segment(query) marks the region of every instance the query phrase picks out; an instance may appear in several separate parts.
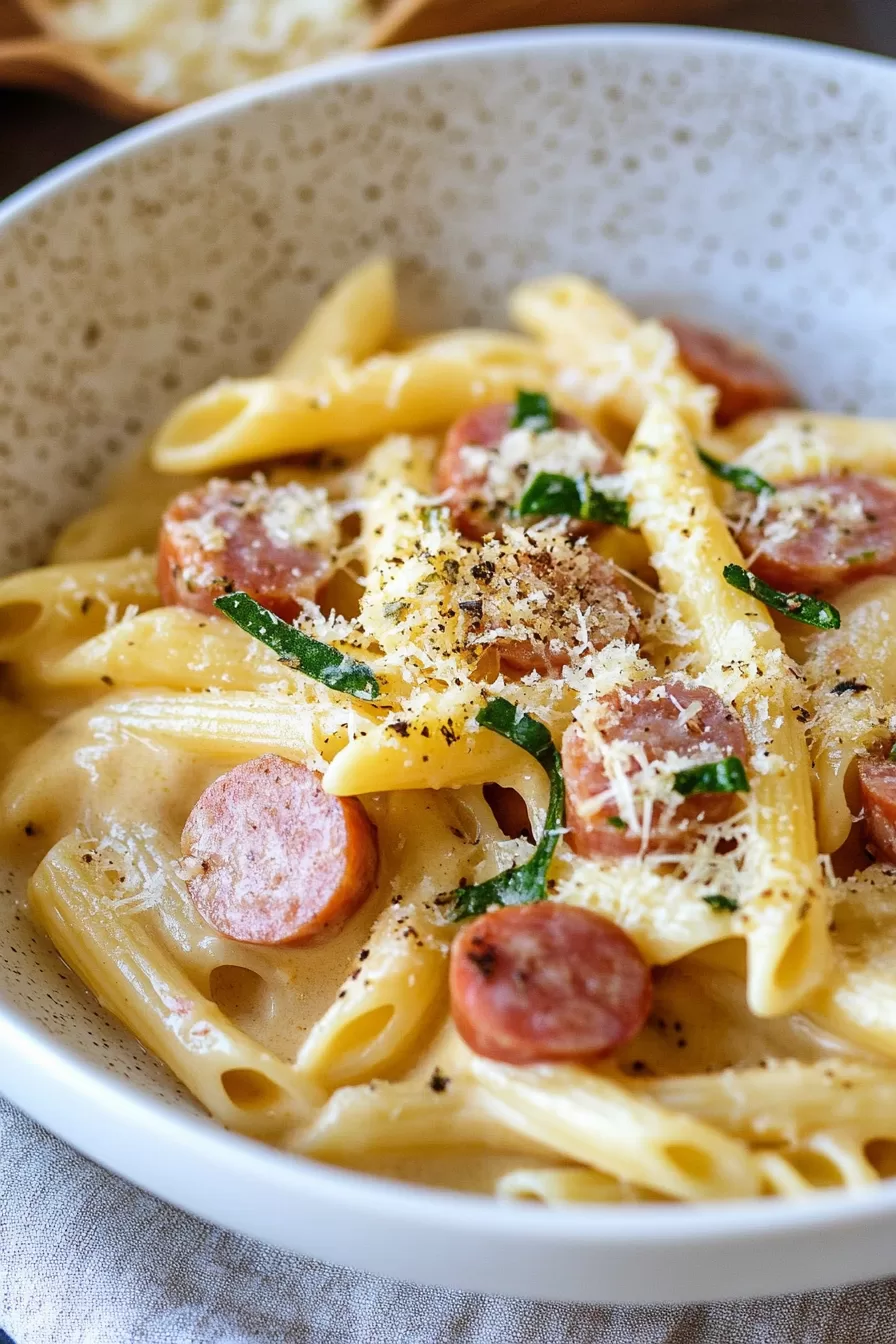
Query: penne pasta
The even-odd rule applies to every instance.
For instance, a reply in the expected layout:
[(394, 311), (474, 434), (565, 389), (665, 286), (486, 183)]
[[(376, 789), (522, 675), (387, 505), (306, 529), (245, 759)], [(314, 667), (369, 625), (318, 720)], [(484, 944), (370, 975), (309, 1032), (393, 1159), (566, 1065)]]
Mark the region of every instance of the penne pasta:
[(651, 399), (659, 397), (677, 409), (693, 432), (706, 433), (710, 429), (715, 396), (707, 386), (701, 386), (678, 359), (674, 337), (657, 322), (639, 323), (627, 308), (599, 286), (576, 276), (557, 275), (522, 284), (510, 295), (510, 315), (523, 330), (543, 341), (561, 367), (555, 378), (558, 392), (608, 413), (631, 431), (645, 412)]
[(791, 679), (781, 640), (765, 607), (724, 582), (725, 565), (741, 563), (741, 557), (708, 488), (685, 427), (673, 412), (656, 402), (637, 429), (627, 462), (633, 498), (632, 518), (647, 539), (663, 590), (674, 598), (683, 623), (695, 632), (695, 652), (709, 680), (726, 691), (752, 731), (752, 747), (761, 766), (747, 803), (751, 824), (750, 873), (744, 895), (748, 903), (736, 926), (748, 942), (748, 991), (751, 1008), (759, 1015), (781, 1013), (798, 1006), (826, 972), (830, 956), (826, 902), (822, 888), (813, 818), (809, 764), (804, 732), (796, 716)]
[(271, 1135), (308, 1117), (316, 1097), (307, 1082), (236, 1029), (213, 1003), (203, 997), (142, 924), (140, 917), (116, 901), (115, 872), (104, 865), (101, 847), (87, 837), (73, 835), (59, 842), (39, 867), (29, 886), (30, 906), (67, 961), (94, 992), (105, 1008), (127, 1023), (148, 1049), (157, 1054), (219, 1120), (227, 1125), (258, 1136)]
[(570, 274), (523, 281), (509, 298), (518, 332), (462, 328), (409, 337), (399, 329), (395, 266), (378, 256), (360, 264), (324, 296), (267, 377), (224, 379), (185, 398), (98, 505), (60, 533), (47, 564), (0, 581), (0, 849), (30, 874), (29, 908), (72, 971), (221, 1124), (304, 1157), (386, 1177), (546, 1205), (811, 1196), (819, 1189), (859, 1190), (896, 1174), (896, 502), (894, 423), (791, 410), (786, 381), (756, 354), (690, 324), (639, 318), (598, 284)]
[(152, 461), (160, 472), (210, 471), (290, 453), (309, 452), (330, 444), (350, 444), (392, 433), (413, 433), (441, 426), (472, 406), (512, 396), (519, 385), (540, 386), (545, 382), (542, 369), (521, 359), (507, 361), (503, 348), (495, 361), (482, 352), (475, 361), (462, 352), (425, 349), (398, 356), (378, 355), (353, 368), (334, 361), (310, 381), (274, 379), (226, 380), (189, 399), (162, 425), (152, 444)]
[(397, 296), (394, 269), (390, 259), (379, 257), (362, 263), (340, 280), (315, 309), (307, 323), (274, 366), (273, 376), (282, 379), (313, 377), (325, 371), (328, 361), (335, 359), (357, 364), (377, 354), (387, 345), (395, 330), (397, 315)]
[(725, 431), (725, 439), (739, 454), (738, 461), (774, 481), (784, 481), (821, 473), (859, 471), (888, 476), (896, 475), (896, 420), (872, 420), (803, 411), (772, 411), (744, 417)]

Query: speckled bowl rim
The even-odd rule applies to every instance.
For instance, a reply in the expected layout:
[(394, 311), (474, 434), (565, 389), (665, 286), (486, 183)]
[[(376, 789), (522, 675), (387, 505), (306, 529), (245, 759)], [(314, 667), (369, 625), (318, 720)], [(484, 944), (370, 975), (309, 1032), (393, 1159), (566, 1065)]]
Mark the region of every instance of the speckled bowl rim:
[[(13, 1008), (0, 1004), (0, 1039), (7, 1064), (27, 1059), (29, 1071), (38, 1063), (48, 1086), (57, 1089), (55, 1113), (67, 1094), (80, 1105), (103, 1108), (106, 1118), (132, 1133), (134, 1141), (176, 1148), (179, 1156), (223, 1177), (232, 1166), (264, 1185), (274, 1179), (285, 1200), (303, 1194), (325, 1198), (335, 1211), (404, 1218), (420, 1227), (461, 1233), (475, 1221), (477, 1231), (520, 1242), (553, 1234), (570, 1245), (607, 1242), (660, 1250), (665, 1246), (741, 1240), (759, 1232), (780, 1242), (800, 1230), (862, 1225), (892, 1231), (896, 1202), (896, 1179), (858, 1191), (819, 1193), (803, 1200), (748, 1199), (690, 1204), (654, 1204), (548, 1208), (500, 1201), (483, 1195), (431, 1189), (324, 1165), (225, 1130), (206, 1117), (173, 1110), (169, 1104), (138, 1092), (123, 1080), (110, 1077), (98, 1064), (74, 1058), (50, 1033)], [(310, 89), (360, 74), (367, 80), (388, 80), (393, 72), (435, 61), (447, 64), (481, 54), (511, 55), (564, 49), (590, 42), (629, 49), (679, 46), (695, 54), (780, 53), (821, 70), (875, 69), (896, 79), (896, 64), (887, 58), (820, 43), (732, 30), (684, 26), (607, 24), (530, 29), (414, 44), (383, 52), (341, 57), (310, 70), (279, 74), (174, 111), (118, 135), (53, 170), (0, 204), (0, 231), (12, 226), (42, 201), (71, 186), (106, 163), (251, 106), (262, 106), (299, 89)], [(105, 1161), (101, 1151), (87, 1154), (128, 1177), (123, 1165)], [(3, 1086), (13, 1103), (25, 1088)], [(830, 1282), (841, 1282), (833, 1268)]]

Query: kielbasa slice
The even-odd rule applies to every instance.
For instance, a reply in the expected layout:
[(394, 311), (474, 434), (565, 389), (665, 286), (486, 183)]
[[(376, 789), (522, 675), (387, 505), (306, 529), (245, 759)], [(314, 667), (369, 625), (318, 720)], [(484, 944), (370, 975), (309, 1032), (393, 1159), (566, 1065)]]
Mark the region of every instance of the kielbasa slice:
[(476, 1054), (515, 1065), (604, 1057), (633, 1038), (644, 1025), (651, 1005), (652, 989), (650, 972), (635, 944), (623, 930), (594, 912), (549, 901), (497, 910), (472, 920), (453, 941), (450, 958), (450, 994), (452, 1015), (460, 1036)]
[(896, 573), (896, 487), (872, 476), (856, 474), (839, 476), (823, 475), (808, 477), (779, 489), (775, 495), (762, 496), (736, 538), (754, 573), (769, 584), (785, 591), (797, 591), (814, 595), (872, 576)]
[(474, 601), (461, 598), (460, 607), (467, 612), (469, 639), (495, 652), (502, 672), (515, 677), (533, 673), (558, 678), (577, 647), (598, 651), (615, 639), (634, 641), (638, 638), (638, 610), (617, 568), (582, 542), (550, 534), (534, 532), (521, 535), (520, 548), (503, 567), (490, 566)]
[(650, 771), (651, 764), (678, 757), (674, 770), (686, 768), (680, 757), (697, 765), (714, 763), (732, 755), (746, 761), (748, 744), (742, 720), (712, 689), (691, 687), (678, 680), (649, 679), (626, 689), (614, 690), (589, 706), (588, 733), (576, 722), (567, 727), (562, 744), (562, 762), (566, 787), (568, 840), (575, 852), (585, 857), (625, 857), (647, 852), (679, 852), (694, 848), (702, 826), (726, 819), (733, 807), (735, 795), (724, 793), (702, 793), (683, 798), (671, 791), (671, 768), (666, 778)]
[(727, 425), (744, 415), (757, 411), (797, 405), (793, 391), (783, 376), (766, 357), (749, 346), (733, 340), (725, 335), (674, 317), (666, 317), (661, 320), (675, 337), (681, 361), (700, 382), (714, 385), (720, 392), (715, 418), (719, 425)]
[[(458, 419), (447, 433), (437, 470), (437, 490), (446, 497), (457, 530), (472, 540), (480, 540), (489, 534), (501, 534), (503, 523), (519, 502), (528, 478), (538, 470), (574, 476), (619, 474), (623, 464), (614, 447), (569, 414), (556, 412), (555, 430), (509, 440), (514, 407), (511, 403), (495, 403), (470, 412)], [(602, 524), (571, 520), (569, 530), (577, 535), (599, 531)], [(567, 435), (576, 435), (571, 443)]]
[(319, 776), (304, 766), (269, 753), (229, 770), (204, 791), (189, 816), (182, 835), (183, 871), (191, 897), (200, 913), (218, 932), (237, 941), (266, 945), (304, 942), (333, 935), (362, 904), (374, 887), (378, 860), (377, 833), (357, 799), (332, 797), (324, 792)]
[(291, 622), (300, 613), (302, 600), (313, 600), (333, 571), (332, 554), (338, 542), (337, 528), (324, 492), (293, 483), (271, 488), (260, 478), (247, 481), (211, 480), (202, 488), (177, 496), (163, 515), (159, 541), (158, 582), (163, 604), (187, 607), (208, 614), (214, 612), (214, 599), (226, 592), (243, 591), (283, 619)]
[(868, 756), (858, 759), (858, 776), (864, 812), (865, 843), (871, 852), (882, 862), (896, 863), (896, 762)]

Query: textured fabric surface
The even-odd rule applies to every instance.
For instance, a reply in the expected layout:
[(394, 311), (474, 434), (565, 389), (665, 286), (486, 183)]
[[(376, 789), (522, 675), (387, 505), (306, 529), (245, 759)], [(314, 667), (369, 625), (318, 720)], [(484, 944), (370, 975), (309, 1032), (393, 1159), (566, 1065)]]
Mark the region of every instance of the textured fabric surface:
[(211, 1227), (158, 1201), (84, 1159), (0, 1099), (0, 1324), (18, 1344), (883, 1344), (896, 1338), (896, 1283), (879, 1283), (862, 1288), (743, 1304), (674, 1308), (632, 1308), (547, 1305), (410, 1286), (301, 1259)]

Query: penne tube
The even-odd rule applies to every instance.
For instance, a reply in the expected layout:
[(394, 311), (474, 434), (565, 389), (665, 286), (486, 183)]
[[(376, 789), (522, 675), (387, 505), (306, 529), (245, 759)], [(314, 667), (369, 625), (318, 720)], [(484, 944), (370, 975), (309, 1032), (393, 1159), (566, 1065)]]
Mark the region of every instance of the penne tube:
[[(191, 692), (137, 691), (121, 697), (113, 696), (97, 703), (90, 719), (91, 732), (99, 738), (122, 734), (166, 743), (211, 759), (233, 762), (250, 759), (269, 751), (317, 769), (326, 757), (338, 751), (346, 740), (347, 725), (354, 709), (342, 710), (315, 686), (306, 694), (261, 696), (247, 692), (216, 692), (206, 695)], [(324, 719), (312, 710), (315, 702), (325, 711)]]
[(375, 257), (357, 266), (335, 284), (313, 311), (302, 330), (276, 363), (272, 372), (275, 379), (311, 378), (324, 371), (329, 359), (339, 359), (355, 365), (380, 352), (389, 342), (395, 330), (397, 314), (397, 296), (394, 265), (387, 257)]
[(50, 562), (59, 565), (75, 565), (81, 562), (128, 555), (136, 549), (151, 554), (156, 549), (161, 518), (169, 503), (182, 492), (194, 489), (203, 482), (199, 476), (163, 476), (152, 469), (145, 457), (141, 456), (136, 462), (127, 467), (103, 503), (72, 520), (57, 537), (50, 553)]
[[(857, 758), (877, 744), (888, 745), (896, 725), (893, 709), (896, 698), (896, 578), (881, 575), (850, 586), (836, 598), (841, 621), (839, 630), (818, 633), (807, 641), (808, 656), (802, 670), (809, 692), (808, 707), (811, 712), (808, 728), (819, 844), (822, 853), (835, 853), (848, 839), (862, 807), (856, 769)], [(862, 687), (854, 694), (849, 685)]]
[(748, 999), (756, 1015), (773, 1015), (794, 1010), (823, 977), (830, 963), (827, 904), (820, 878), (813, 814), (809, 760), (803, 729), (796, 716), (796, 690), (773, 619), (762, 604), (724, 582), (723, 567), (743, 560), (715, 503), (684, 424), (669, 408), (654, 402), (638, 428), (626, 461), (632, 495), (632, 522), (642, 530), (664, 592), (672, 596), (685, 625), (694, 631), (694, 650), (702, 662), (710, 684), (737, 707), (751, 733), (757, 767), (745, 808), (751, 831), (743, 894), (746, 906), (734, 926), (748, 941)]
[(521, 1140), (513, 1129), (492, 1114), (487, 1098), (479, 1089), (460, 1079), (451, 1079), (445, 1088), (436, 1091), (427, 1081), (373, 1082), (363, 1086), (339, 1088), (309, 1126), (294, 1136), (290, 1145), (307, 1156), (349, 1164), (376, 1152), (471, 1148), (498, 1151), (510, 1149), (535, 1155), (550, 1151), (535, 1140)]
[(624, 1203), (635, 1202), (648, 1196), (628, 1184), (596, 1171), (572, 1166), (544, 1167), (520, 1167), (508, 1172), (497, 1181), (494, 1193), (500, 1198), (531, 1201), (548, 1205), (570, 1203)]
[(475, 360), (455, 351), (423, 350), (402, 355), (380, 355), (353, 367), (331, 361), (324, 372), (306, 381), (265, 378), (222, 381), (186, 400), (161, 427), (152, 444), (152, 461), (160, 472), (211, 471), (240, 463), (259, 461), (288, 453), (306, 453), (326, 445), (355, 443), (394, 433), (414, 433), (443, 426), (468, 409), (491, 401), (511, 398), (519, 385), (540, 388), (546, 383), (541, 367), (523, 361), (490, 360), (482, 351)]
[(329, 1090), (348, 1084), (394, 1075), (396, 1068), (407, 1063), (415, 1047), (447, 1008), (447, 952), (454, 929), (431, 907), (419, 902), (409, 905), (391, 906), (382, 914), (372, 930), (364, 958), (348, 978), (329, 1009), (312, 1028), (298, 1053), (297, 1069)]
[(649, 965), (665, 965), (707, 945), (734, 935), (733, 917), (730, 912), (714, 910), (706, 903), (705, 897), (712, 894), (718, 884), (708, 873), (702, 880), (674, 876), (658, 867), (652, 868), (636, 857), (607, 861), (583, 859), (564, 848), (559, 854), (552, 872), (552, 899), (591, 910), (613, 921), (631, 936)]
[(610, 1176), (674, 1198), (691, 1199), (757, 1194), (761, 1175), (747, 1146), (700, 1119), (676, 1111), (612, 1078), (574, 1065), (538, 1065), (519, 1069), (470, 1054), (468, 1066), (470, 1077), (491, 1097), (494, 1115), (523, 1137), (534, 1139), (566, 1158), (593, 1167)]
[(293, 1069), (265, 1051), (232, 1024), (212, 1002), (202, 996), (137, 915), (116, 901), (115, 877), (104, 870), (95, 841), (74, 834), (59, 842), (38, 868), (29, 885), (30, 907), (65, 959), (107, 1009), (128, 1026), (151, 1052), (160, 1058), (210, 1112), (226, 1126), (254, 1136), (270, 1136), (309, 1119), (318, 1094)]
[(35, 652), (88, 637), (115, 620), (130, 607), (141, 610), (158, 605), (154, 559), (139, 552), (123, 558), (48, 566), (24, 571), (0, 580), (0, 660), (33, 659)]
[(815, 1021), (838, 1036), (896, 1061), (896, 977), (893, 972), (893, 947), (896, 940), (896, 872), (889, 866), (873, 865), (836, 885), (832, 922), (833, 968), (805, 1006), (806, 1010)]
[(760, 412), (744, 417), (724, 431), (722, 437), (740, 454), (737, 461), (773, 481), (784, 481), (812, 475), (850, 471), (883, 475), (896, 475), (896, 420), (870, 419), (819, 413), (804, 410)]
[(98, 686), (105, 690), (111, 682), (117, 687), (151, 687), (201, 691), (211, 688), (239, 691), (294, 690), (306, 684), (306, 679), (283, 664), (275, 654), (223, 616), (209, 616), (179, 607), (161, 607), (126, 620), (82, 643), (46, 669), (45, 679), (54, 686)]
[(424, 711), (412, 720), (397, 719), (360, 730), (334, 757), (324, 776), (324, 788), (336, 796), (349, 796), (385, 790), (441, 789), (500, 780), (504, 775), (524, 770), (528, 759), (526, 753), (509, 741), (478, 727), (468, 728), (463, 717)]
[(765, 1068), (729, 1069), (720, 1073), (656, 1079), (631, 1084), (639, 1096), (649, 1097), (662, 1106), (700, 1118), (742, 1138), (767, 1143), (799, 1143), (819, 1131), (846, 1128), (865, 1139), (896, 1136), (896, 1069), (833, 1058), (807, 1064), (794, 1061), (769, 1061)]
[(557, 389), (579, 402), (607, 411), (630, 431), (638, 423), (651, 399), (659, 398), (676, 409), (694, 433), (710, 434), (717, 393), (714, 388), (700, 384), (679, 361), (674, 336), (656, 321), (641, 322), (620, 302), (593, 282), (574, 275), (555, 275), (522, 284), (510, 296), (510, 316), (523, 330), (541, 340), (560, 367), (554, 379)]

